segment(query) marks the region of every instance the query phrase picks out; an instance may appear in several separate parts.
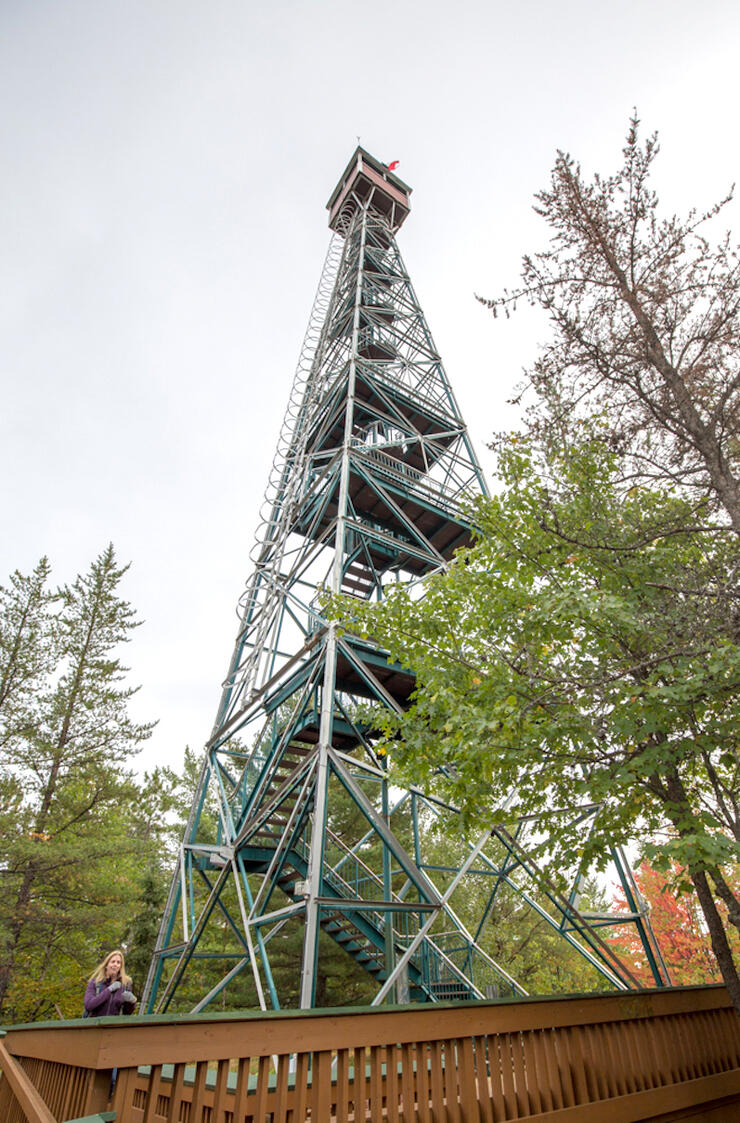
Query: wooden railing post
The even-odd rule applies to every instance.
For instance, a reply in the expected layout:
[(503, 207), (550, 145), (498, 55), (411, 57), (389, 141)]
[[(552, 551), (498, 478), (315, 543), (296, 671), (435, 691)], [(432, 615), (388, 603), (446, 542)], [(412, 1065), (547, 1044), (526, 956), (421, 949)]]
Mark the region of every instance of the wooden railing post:
[(90, 1074), (90, 1082), (83, 1110), (89, 1113), (103, 1113), (107, 1107), (110, 1098), (111, 1070), (92, 1070)]

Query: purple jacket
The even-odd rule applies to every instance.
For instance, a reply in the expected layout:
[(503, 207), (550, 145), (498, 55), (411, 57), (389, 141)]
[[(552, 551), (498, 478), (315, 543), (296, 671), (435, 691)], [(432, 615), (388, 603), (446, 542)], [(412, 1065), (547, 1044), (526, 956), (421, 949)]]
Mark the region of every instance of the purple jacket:
[(135, 1007), (135, 1003), (124, 1003), (122, 999), (122, 993), (127, 988), (123, 985), (112, 993), (106, 983), (97, 983), (92, 979), (87, 984), (84, 1000), (84, 1008), (88, 1015), (93, 1017), (110, 1016), (116, 1016), (120, 1014), (131, 1014)]

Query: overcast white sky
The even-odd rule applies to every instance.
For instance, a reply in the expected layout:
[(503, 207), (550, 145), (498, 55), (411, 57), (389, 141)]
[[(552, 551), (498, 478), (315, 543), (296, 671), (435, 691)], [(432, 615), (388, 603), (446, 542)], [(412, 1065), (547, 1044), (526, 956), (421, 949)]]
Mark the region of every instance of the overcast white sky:
[(140, 764), (178, 763), (185, 743), (202, 746), (210, 731), (236, 628), (235, 605), (243, 586), (258, 511), (328, 240), (324, 205), (358, 141), (383, 161), (400, 160), (398, 173), (415, 191), (399, 244), (481, 458), (490, 473), (490, 432), (516, 421), (504, 404), (544, 329), (530, 319), (495, 323), (474, 298), (515, 282), (520, 254), (544, 241), (531, 196), (546, 184), (556, 148), (568, 149), (589, 170), (615, 168), (631, 110), (636, 105), (646, 130), (662, 133), (658, 185), (667, 207), (680, 210), (714, 201), (737, 176), (739, 6), (735, 0), (545, 0), (379, 0), (363, 4), (348, 0), (4, 0), (0, 5), (0, 491), (0, 584), (15, 567), (26, 571), (47, 553), (57, 582), (72, 580), (110, 540), (130, 567), (123, 591), (145, 621), (126, 653), (139, 692), (136, 716), (161, 720)]

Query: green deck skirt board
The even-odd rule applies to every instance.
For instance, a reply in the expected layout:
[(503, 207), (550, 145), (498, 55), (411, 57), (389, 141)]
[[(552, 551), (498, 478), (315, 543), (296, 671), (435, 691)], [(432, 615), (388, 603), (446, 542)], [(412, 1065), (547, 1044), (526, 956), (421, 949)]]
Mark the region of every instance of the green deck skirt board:
[(69, 1123), (113, 1123), (116, 1119), (116, 1113), (107, 1111), (106, 1112), (98, 1113), (69, 1121)]

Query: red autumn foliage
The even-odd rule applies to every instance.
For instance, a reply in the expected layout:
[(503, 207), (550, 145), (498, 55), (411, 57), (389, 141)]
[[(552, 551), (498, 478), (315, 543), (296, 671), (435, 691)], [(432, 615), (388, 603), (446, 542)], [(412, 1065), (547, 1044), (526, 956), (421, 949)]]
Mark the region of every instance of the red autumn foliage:
[[(705, 927), (699, 905), (694, 893), (683, 893), (679, 895), (673, 887), (679, 879), (680, 870), (676, 867), (669, 878), (644, 861), (634, 875), (640, 892), (650, 908), (650, 921), (665, 961), (673, 985), (688, 985), (721, 982), (720, 972), (712, 952), (709, 935)], [(654, 981), (637, 932), (633, 925), (626, 925), (608, 940), (617, 952), (633, 966), (634, 975), (646, 986), (654, 986)], [(613, 903), (617, 910), (627, 910), (625, 895), (620, 889), (615, 895)], [(731, 941), (736, 954), (740, 954), (740, 940)]]

